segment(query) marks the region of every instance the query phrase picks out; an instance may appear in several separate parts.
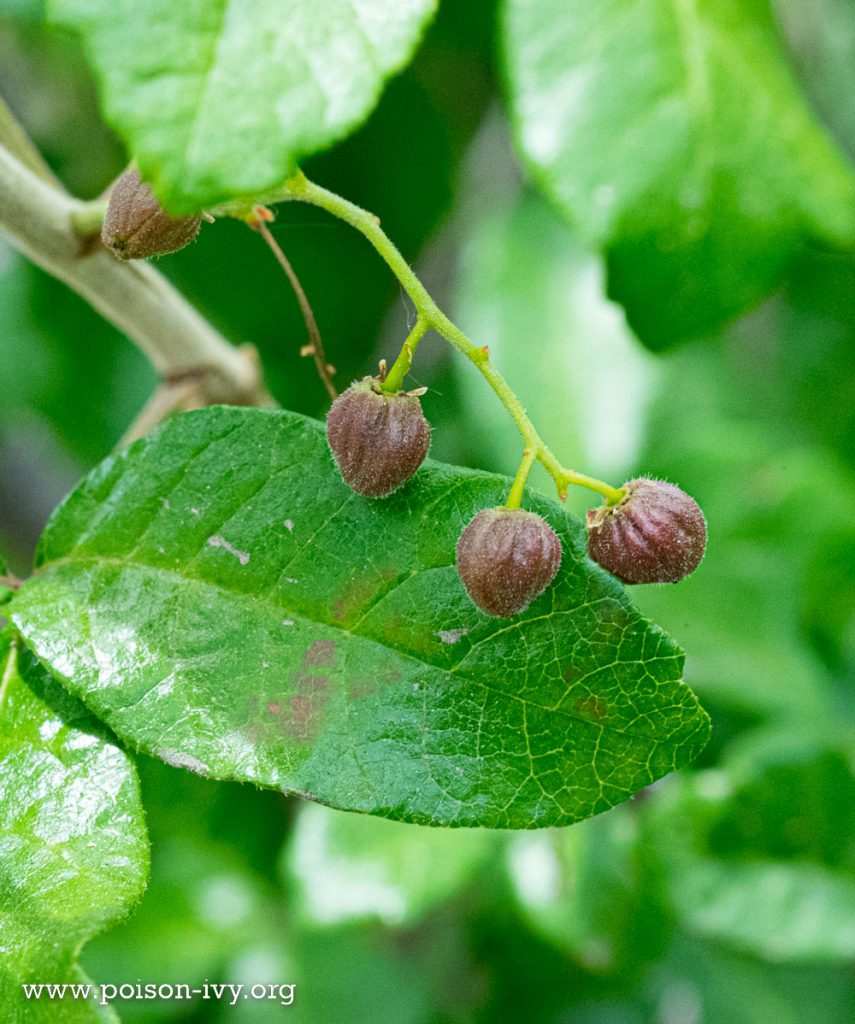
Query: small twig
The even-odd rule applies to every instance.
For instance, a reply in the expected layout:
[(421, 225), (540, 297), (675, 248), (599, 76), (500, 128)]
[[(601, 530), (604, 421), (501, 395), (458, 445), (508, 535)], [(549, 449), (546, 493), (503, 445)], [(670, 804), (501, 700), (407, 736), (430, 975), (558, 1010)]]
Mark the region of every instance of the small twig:
[(309, 345), (305, 346), (301, 349), (301, 355), (312, 355), (319, 375), (324, 386), (333, 401), (338, 395), (331, 376), (334, 369), (327, 363), (319, 329), (307, 296), (290, 262), (268, 228), (264, 218), (259, 212), (250, 224), (260, 234), (274, 255), (289, 280), (299, 303), (310, 341)]
[(0, 227), (15, 247), (53, 276), (65, 282), (129, 338), (146, 354), (161, 377), (205, 365), (210, 368), (205, 380), (205, 403), (266, 404), (269, 400), (258, 367), (221, 336), (168, 282), (154, 267), (142, 261), (120, 262), (101, 247), (87, 254), (73, 221), (89, 205), (73, 199), (38, 175), (0, 143)]
[[(519, 399), (492, 362), (488, 346), (475, 345), (458, 326), (441, 310), (392, 241), (379, 226), (379, 221), (374, 215), (332, 192), (309, 181), (301, 172), (297, 172), (271, 201), (301, 201), (320, 207), (349, 224), (359, 231), (375, 249), (396, 277), (416, 307), (418, 318), (415, 331), (419, 331), (422, 325), (439, 333), (477, 368), (516, 423), (525, 445), (553, 478), (560, 498), (565, 499), (569, 484), (584, 486), (599, 493), (612, 505), (625, 497), (625, 490), (564, 467), (543, 440)], [(390, 374), (409, 367), (413, 350), (421, 335), (417, 332), (413, 339), (408, 338)], [(390, 382), (388, 376), (384, 383), (388, 389)]]
[(147, 435), (152, 429), (169, 416), (177, 412), (203, 407), (205, 403), (202, 394), (204, 375), (188, 375), (177, 381), (166, 381), (154, 391), (120, 440), (118, 447), (122, 447)]

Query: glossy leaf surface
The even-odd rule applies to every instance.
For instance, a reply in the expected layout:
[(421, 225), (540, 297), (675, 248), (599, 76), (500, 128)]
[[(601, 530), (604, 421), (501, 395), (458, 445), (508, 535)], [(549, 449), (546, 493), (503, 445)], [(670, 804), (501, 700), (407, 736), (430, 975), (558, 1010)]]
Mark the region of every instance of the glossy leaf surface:
[(509, 483), (506, 479), (429, 463), (397, 495), (379, 502), (349, 492), (332, 464), (321, 425), (293, 414), (217, 407), (174, 419), (146, 439), (102, 464), (58, 510), (41, 540), (37, 571), (11, 602), (11, 618), (41, 659), (122, 737), (170, 762), (211, 776), (249, 780), (292, 791), (334, 806), (427, 824), (526, 827), (564, 824), (598, 813), (694, 757), (707, 740), (708, 719), (680, 678), (682, 654), (668, 637), (636, 612), (623, 589), (583, 555), (582, 525), (552, 501), (532, 501), (561, 536), (565, 555), (556, 582), (522, 615), (511, 621), (490, 620), (468, 600), (453, 563), (458, 532), (480, 508), (500, 503)]
[(3, 1019), (19, 1024), (73, 1024), (116, 1019), (93, 999), (25, 999), (22, 983), (86, 982), (75, 961), (80, 948), (87, 940), (127, 914), (142, 894), (148, 870), (148, 848), (136, 774), (128, 756), (99, 736), (91, 717), (38, 668), (29, 668), (26, 682), (19, 669), (31, 658), (11, 644), (8, 632), (0, 636), (0, 992)]

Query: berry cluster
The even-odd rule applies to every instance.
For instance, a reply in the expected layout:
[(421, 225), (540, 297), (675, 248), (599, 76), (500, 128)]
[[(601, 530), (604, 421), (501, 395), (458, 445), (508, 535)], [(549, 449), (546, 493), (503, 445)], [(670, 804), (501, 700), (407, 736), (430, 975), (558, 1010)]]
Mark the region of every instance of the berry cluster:
[[(631, 584), (676, 582), (694, 571), (703, 557), (706, 544), (706, 521), (697, 503), (673, 484), (642, 477), (628, 482), (616, 493), (619, 498), (587, 513), (588, 556), (623, 582)], [(336, 398), (328, 415), (327, 432), (331, 452), (345, 482), (357, 493), (370, 498), (383, 498), (395, 492), (413, 476), (429, 453), (430, 427), (421, 409), (419, 393), (394, 390), (380, 378), (365, 377)], [(480, 510), (461, 533), (456, 550), (458, 573), (474, 603), (490, 616), (513, 617), (526, 609), (555, 580), (563, 554), (558, 536), (542, 517), (514, 506)], [(195, 239), (202, 220), (197, 216), (174, 218), (163, 209), (135, 169), (128, 170), (114, 183), (102, 232), (102, 242), (120, 259), (139, 259), (175, 251)]]
[[(696, 569), (706, 547), (706, 522), (697, 502), (672, 484), (641, 477), (624, 484), (621, 500), (588, 512), (588, 556), (625, 583), (676, 582)], [(334, 401), (327, 420), (327, 434), (332, 455), (346, 483), (359, 494), (374, 498), (389, 496), (410, 479), (425, 460), (430, 442), (430, 429), (416, 394), (384, 391), (381, 379), (369, 377), (355, 383)], [(561, 562), (562, 548), (557, 534), (541, 516), (518, 508), (499, 507), (480, 510), (461, 533), (456, 550), (458, 573), (475, 605), (491, 616), (511, 617), (525, 610), (554, 580)]]

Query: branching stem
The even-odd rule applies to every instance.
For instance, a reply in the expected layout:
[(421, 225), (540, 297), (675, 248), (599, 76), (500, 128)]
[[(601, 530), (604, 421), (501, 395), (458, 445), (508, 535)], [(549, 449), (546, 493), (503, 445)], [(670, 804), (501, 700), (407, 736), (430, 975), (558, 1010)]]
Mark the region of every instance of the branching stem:
[[(369, 212), (308, 180), (301, 172), (286, 183), (276, 200), (305, 202), (323, 209), (353, 226), (367, 239), (390, 268), (413, 302), (418, 313), (418, 340), (431, 327), (472, 362), (485, 378), (516, 423), (532, 460), (540, 461), (552, 477), (560, 497), (565, 498), (569, 484), (583, 486), (601, 494), (610, 505), (616, 503), (625, 495), (623, 490), (563, 466), (544, 442), (516, 395), (491, 361), (488, 348), (476, 346), (465, 334), (439, 307), (396, 247), (381, 228), (379, 219)], [(410, 335), (383, 386), (389, 391), (409, 368), (415, 346)]]
[(205, 403), (269, 404), (271, 400), (263, 387), (257, 362), (230, 344), (172, 286), (154, 267), (143, 261), (121, 262), (85, 235), (97, 221), (95, 204), (80, 202), (62, 191), (41, 164), (35, 150), (0, 101), (0, 229), (15, 247), (50, 274), (66, 283), (143, 350), (163, 379), (205, 367), (202, 389)]

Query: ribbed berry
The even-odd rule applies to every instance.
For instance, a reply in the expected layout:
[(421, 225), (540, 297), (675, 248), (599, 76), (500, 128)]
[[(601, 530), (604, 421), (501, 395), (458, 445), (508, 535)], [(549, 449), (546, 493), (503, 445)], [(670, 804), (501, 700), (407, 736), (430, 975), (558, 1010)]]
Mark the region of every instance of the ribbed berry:
[(113, 184), (101, 233), (102, 243), (121, 260), (142, 259), (178, 251), (196, 238), (200, 228), (201, 220), (200, 216), (172, 217), (163, 209), (136, 169), (128, 169)]
[(706, 522), (702, 511), (694, 499), (673, 484), (648, 478), (638, 478), (624, 484), (628, 494), (617, 504), (589, 510), (587, 514), (589, 556), (621, 581), (631, 584), (677, 582), (694, 571), (703, 557), (707, 539)]
[(552, 582), (560, 566), (562, 551), (558, 536), (541, 516), (519, 509), (491, 508), (480, 511), (462, 531), (456, 547), (458, 572), (470, 596), (477, 606), (490, 615), (498, 617), (511, 617), (525, 610)]
[(383, 497), (392, 493), (410, 479), (425, 459), (430, 445), (430, 426), (423, 414), (418, 397), (402, 393), (391, 395), (382, 391), (377, 378), (367, 377), (353, 384), (334, 401), (327, 418), (327, 435), (330, 448), (344, 480), (356, 492), (369, 497)]

